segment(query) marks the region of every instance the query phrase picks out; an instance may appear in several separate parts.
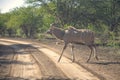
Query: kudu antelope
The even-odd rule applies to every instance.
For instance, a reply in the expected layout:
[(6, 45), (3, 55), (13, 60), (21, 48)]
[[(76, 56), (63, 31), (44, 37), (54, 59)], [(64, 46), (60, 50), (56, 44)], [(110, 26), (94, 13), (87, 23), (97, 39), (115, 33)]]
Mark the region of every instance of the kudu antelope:
[[(69, 43), (74, 44), (72, 43), (77, 43), (84, 44), (88, 46), (90, 48), (91, 52), (87, 61), (88, 63), (90, 59), (93, 52), (95, 58), (98, 60), (98, 58), (96, 52), (96, 48), (94, 42), (94, 32), (90, 30), (86, 29), (77, 29), (73, 27), (71, 27), (66, 30), (61, 29), (56, 27), (56, 24), (52, 24), (51, 23), (50, 28), (47, 32), (48, 33), (55, 36), (57, 38), (64, 41), (64, 46), (60, 56), (58, 60), (59, 63), (60, 61), (64, 51)], [(74, 46), (73, 44), (71, 48), (72, 54), (72, 60), (74, 63), (75, 57), (73, 51)]]

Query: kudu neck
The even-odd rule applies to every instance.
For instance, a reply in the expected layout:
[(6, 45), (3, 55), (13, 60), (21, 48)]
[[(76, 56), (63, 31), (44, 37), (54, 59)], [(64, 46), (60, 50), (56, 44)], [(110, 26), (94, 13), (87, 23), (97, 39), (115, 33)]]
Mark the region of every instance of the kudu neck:
[(64, 37), (65, 31), (63, 30), (58, 28), (54, 28), (52, 34), (57, 38), (61, 40), (63, 40), (63, 35)]

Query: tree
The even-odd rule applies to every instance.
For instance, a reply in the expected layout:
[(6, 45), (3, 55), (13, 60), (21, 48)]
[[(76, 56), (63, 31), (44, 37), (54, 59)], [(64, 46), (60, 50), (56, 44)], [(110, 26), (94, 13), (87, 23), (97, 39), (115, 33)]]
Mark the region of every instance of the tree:
[(0, 13), (0, 36), (5, 36), (7, 31), (7, 27), (6, 23), (9, 19), (10, 15), (9, 13), (5, 13), (5, 14)]
[[(13, 34), (20, 35), (26, 37), (32, 38), (37, 36), (42, 33), (43, 33), (48, 29), (50, 24), (54, 22), (57, 23), (59, 23), (62, 28), (65, 28), (70, 25), (75, 27), (78, 28), (86, 28), (94, 30), (97, 34), (98, 35), (107, 35), (109, 39), (112, 39), (111, 36), (116, 37), (119, 35), (120, 35), (120, 7), (120, 1), (118, 0), (26, 0), (26, 2), (30, 5), (26, 7), (16, 8), (13, 11), (9, 12), (9, 16), (5, 14), (4, 15), (5, 15), (3, 19), (1, 17), (0, 22), (0, 28), (3, 29), (8, 32)], [(3, 13), (2, 16), (3, 17)], [(6, 27), (3, 27), (4, 26)]]

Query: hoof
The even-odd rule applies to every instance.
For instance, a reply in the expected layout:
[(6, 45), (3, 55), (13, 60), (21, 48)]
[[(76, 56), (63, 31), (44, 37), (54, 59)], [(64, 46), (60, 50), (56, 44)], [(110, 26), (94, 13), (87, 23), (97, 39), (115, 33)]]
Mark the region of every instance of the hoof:
[(99, 61), (99, 59), (100, 58), (96, 57), (96, 60)]
[(72, 61), (73, 62), (75, 62), (74, 58)]
[(60, 61), (61, 60), (58, 60), (58, 64)]
[(86, 62), (88, 63), (89, 62), (89, 58)]
[(71, 61), (74, 62), (76, 61)]

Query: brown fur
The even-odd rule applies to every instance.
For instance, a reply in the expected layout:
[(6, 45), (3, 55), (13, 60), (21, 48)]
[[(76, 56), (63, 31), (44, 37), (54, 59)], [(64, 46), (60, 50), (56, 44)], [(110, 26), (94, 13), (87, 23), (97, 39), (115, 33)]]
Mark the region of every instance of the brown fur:
[[(90, 30), (86, 29), (77, 29), (73, 27), (71, 27), (66, 30), (61, 29), (54, 26), (56, 25), (52, 24), (50, 29), (48, 33), (51, 33), (52, 34), (57, 38), (64, 41), (65, 45), (64, 46), (60, 57), (58, 61), (59, 62), (63, 54), (63, 53), (67, 46), (67, 44), (72, 43), (81, 43), (86, 45), (90, 48), (91, 52), (91, 53), (87, 61), (88, 62), (90, 60), (92, 52), (94, 54), (96, 59), (98, 60), (97, 54), (96, 53), (96, 49), (94, 43), (94, 32)], [(73, 62), (75, 60), (73, 51), (72, 51), (73, 55)], [(73, 50), (74, 46), (72, 46), (72, 50)]]

